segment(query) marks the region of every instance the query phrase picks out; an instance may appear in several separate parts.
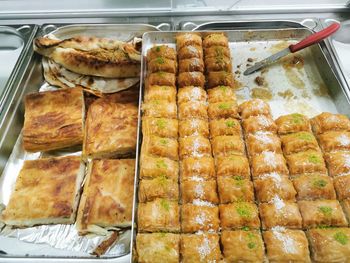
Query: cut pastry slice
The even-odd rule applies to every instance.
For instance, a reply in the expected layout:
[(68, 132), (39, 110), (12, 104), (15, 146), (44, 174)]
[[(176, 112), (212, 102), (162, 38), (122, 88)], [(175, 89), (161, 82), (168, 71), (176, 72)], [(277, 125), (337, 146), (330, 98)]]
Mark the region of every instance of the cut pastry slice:
[(139, 77), (133, 78), (105, 78), (101, 77), (84, 75), (70, 71), (59, 64), (50, 59), (43, 57), (42, 61), (44, 72), (44, 78), (49, 84), (63, 88), (73, 88), (79, 86), (84, 87), (87, 91), (97, 95), (107, 93), (113, 93), (121, 91), (129, 88), (139, 83)]
[(82, 89), (78, 88), (72, 89), (64, 89), (30, 94), (25, 97), (25, 116), (23, 132), (23, 139), (24, 149), (30, 152), (47, 151), (68, 147), (81, 144), (83, 140), (83, 130), (84, 102)]
[(235, 229), (239, 229), (245, 227), (253, 228), (256, 229), (260, 228), (260, 222), (258, 210), (257, 206), (253, 203), (243, 202), (236, 202), (238, 203), (227, 204), (223, 204), (219, 205), (220, 216), (221, 228), (225, 230)]
[(319, 135), (318, 138), (320, 145), (324, 152), (339, 151), (350, 151), (350, 132), (338, 131), (330, 131)]
[(339, 176), (334, 178), (334, 186), (337, 193), (338, 199), (338, 200), (342, 200), (350, 198), (350, 175), (342, 175), (344, 176)]
[(311, 128), (309, 119), (305, 116), (301, 114), (297, 113), (286, 115), (280, 117), (275, 121), (278, 128), (278, 133), (281, 134), (285, 134), (299, 132), (303, 131), (306, 132), (311, 132)]
[(66, 157), (59, 157), (25, 161), (16, 182), (14, 190), (10, 197), (10, 201), (2, 213), (2, 221), (8, 225), (23, 227), (28, 227), (43, 224), (72, 224), (74, 223), (80, 195), (80, 188), (84, 175), (85, 167), (79, 156), (70, 156)]
[(102, 38), (82, 36), (61, 40), (48, 37), (41, 37), (34, 40), (34, 50), (38, 53), (53, 60), (69, 70), (80, 74), (97, 76), (109, 78), (119, 78), (138, 77), (140, 74), (140, 67), (141, 55), (139, 51), (138, 52), (133, 44), (106, 38)]
[(201, 178), (205, 180), (214, 179), (215, 179), (215, 171), (214, 160), (213, 158), (208, 156), (209, 157), (189, 157), (182, 160), (180, 165), (181, 173), (181, 179), (184, 180), (190, 180), (196, 178)]
[(195, 119), (187, 119), (183, 120), (179, 120), (179, 137), (196, 136), (210, 137), (209, 136), (209, 125), (207, 120)]
[(281, 140), (283, 148), (284, 154), (287, 155), (299, 152), (311, 150), (318, 151), (320, 150), (317, 141), (315, 137), (312, 133), (308, 132), (296, 132), (298, 133), (294, 133), (286, 135), (281, 136)]
[(239, 105), (239, 111), (242, 119), (246, 119), (252, 116), (257, 116), (262, 115), (266, 116), (271, 117), (271, 110), (269, 104), (260, 99), (254, 99), (247, 101)]
[(210, 128), (210, 137), (213, 138), (217, 136), (230, 135), (237, 135), (241, 136), (242, 134), (242, 129), (240, 123), (237, 119), (231, 118), (223, 118), (221, 119), (211, 120), (209, 124)]
[(267, 132), (257, 131), (259, 132), (257, 132), (253, 134), (248, 134), (246, 137), (246, 142), (247, 150), (250, 156), (252, 156), (260, 154), (266, 151), (280, 154), (282, 153), (281, 146), (281, 142), (279, 137), (275, 134)]
[(229, 177), (225, 176), (221, 176), (217, 178), (218, 187), (218, 191), (220, 199), (221, 204), (237, 202), (254, 202), (254, 190), (253, 185), (251, 181), (240, 176), (233, 176)]
[(286, 156), (286, 158), (288, 165), (290, 173), (293, 176), (302, 174), (307, 173), (319, 173), (327, 175), (327, 171), (323, 157), (322, 153), (320, 151), (308, 150), (309, 151), (301, 152), (297, 153)]
[(85, 234), (89, 233), (102, 234), (109, 228), (116, 227), (130, 227), (132, 223), (133, 191), (134, 187), (134, 182), (135, 160), (131, 159), (123, 159), (119, 160), (94, 160), (89, 164), (87, 178), (84, 186), (84, 190), (80, 201), (77, 219), (77, 228), (80, 234)]
[(328, 167), (329, 175), (332, 176), (336, 176), (345, 175), (350, 173), (350, 152), (337, 151), (337, 152), (326, 153), (324, 156)]
[(229, 101), (235, 101), (237, 100), (236, 97), (234, 90), (234, 89), (228, 86), (219, 86), (208, 90), (208, 99), (209, 103), (213, 103)]
[(317, 134), (321, 134), (328, 131), (350, 131), (350, 121), (347, 116), (340, 114), (333, 114), (328, 112), (324, 112), (311, 119), (311, 122), (313, 131)]
[(167, 179), (165, 176), (161, 176), (153, 179), (144, 179), (139, 182), (139, 188), (138, 192), (139, 202), (143, 203), (155, 200), (155, 199), (160, 198), (172, 200), (177, 201), (179, 198), (179, 189), (177, 181), (171, 179)]
[(218, 136), (212, 139), (211, 141), (213, 153), (214, 157), (224, 156), (239, 155), (245, 155), (245, 146), (241, 136), (240, 136), (234, 135), (236, 136)]
[(240, 176), (247, 179), (250, 179), (250, 171), (249, 164), (248, 160), (246, 156), (232, 155), (230, 156), (220, 157), (216, 158), (217, 176)]
[(145, 87), (144, 96), (144, 102), (150, 102), (160, 100), (171, 102), (176, 102), (176, 87), (172, 86), (148, 85), (150, 86)]
[(216, 180), (197, 180), (193, 178), (191, 179), (193, 180), (189, 180), (181, 182), (181, 191), (182, 203), (191, 203), (197, 199), (215, 204), (218, 204), (219, 200), (218, 201), (217, 191), (216, 193), (217, 185)]
[(251, 160), (251, 164), (252, 174), (253, 178), (256, 178), (260, 176), (265, 174), (269, 174), (274, 172), (278, 173), (282, 175), (287, 175), (289, 174), (284, 157), (282, 154), (277, 154), (273, 152), (263, 152), (262, 154), (254, 156), (252, 156)]
[(243, 120), (242, 125), (244, 130), (246, 134), (255, 133), (259, 131), (261, 131), (275, 133), (277, 132), (277, 127), (271, 117), (262, 115), (258, 115), (260, 116), (252, 116), (248, 118)]

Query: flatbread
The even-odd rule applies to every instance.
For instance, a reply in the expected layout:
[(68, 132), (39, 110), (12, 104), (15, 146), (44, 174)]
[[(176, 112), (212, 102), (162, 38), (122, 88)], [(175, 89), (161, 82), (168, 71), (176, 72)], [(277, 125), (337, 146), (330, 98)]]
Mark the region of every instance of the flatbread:
[(73, 72), (85, 75), (90, 75), (109, 78), (121, 78), (138, 77), (140, 74), (140, 66), (141, 56), (140, 52), (136, 50), (136, 43), (130, 43), (104, 38), (81, 36), (76, 37), (63, 40), (55, 39), (48, 37), (41, 37), (34, 40), (34, 50), (38, 53), (53, 60), (62, 66)]
[(75, 88), (73, 87), (81, 86), (89, 92), (89, 91), (95, 94), (103, 93), (113, 93), (121, 91), (129, 88), (139, 83), (139, 77), (133, 78), (104, 78), (93, 76), (84, 75), (73, 72), (65, 68), (51, 59), (43, 57), (42, 63), (44, 71), (44, 78), (49, 84), (63, 88)]

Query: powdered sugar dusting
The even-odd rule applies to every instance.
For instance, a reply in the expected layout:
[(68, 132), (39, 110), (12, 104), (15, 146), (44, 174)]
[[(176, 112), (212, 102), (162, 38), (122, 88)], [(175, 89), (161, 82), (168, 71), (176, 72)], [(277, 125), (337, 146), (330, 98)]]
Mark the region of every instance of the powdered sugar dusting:
[(201, 260), (203, 260), (210, 254), (211, 250), (209, 239), (208, 240), (207, 236), (204, 236), (202, 243), (200, 245), (197, 250), (198, 250), (198, 252), (200, 256)]
[(254, 134), (254, 135), (256, 139), (260, 142), (264, 144), (271, 144), (273, 143), (273, 139), (269, 136), (268, 135), (270, 134), (265, 132), (259, 131)]
[(189, 178), (191, 181), (199, 182), (203, 182), (205, 180), (202, 178), (197, 176), (193, 176)]
[(193, 202), (194, 205), (199, 206), (215, 207), (215, 205), (209, 202), (198, 199), (194, 199)]
[(263, 116), (259, 116), (258, 119), (258, 123), (264, 127), (269, 127), (267, 126), (271, 125), (270, 119), (266, 118), (268, 117)]
[(271, 167), (275, 168), (277, 166), (276, 157), (274, 153), (272, 152), (263, 152), (264, 158), (264, 162), (265, 162), (271, 166)]
[(204, 226), (204, 225), (207, 220), (207, 218), (204, 212), (203, 212), (199, 214), (195, 217), (195, 222), (198, 224), (202, 226)]
[(261, 177), (264, 178), (270, 178), (275, 182), (276, 186), (276, 187), (280, 188), (281, 186), (282, 179), (280, 175), (281, 174), (279, 174), (276, 172), (271, 172), (273, 173), (266, 174)]
[(195, 191), (196, 197), (201, 198), (203, 197), (204, 193), (204, 189), (202, 184), (200, 183), (198, 183), (195, 187)]
[(277, 195), (276, 195), (272, 198), (271, 203), (273, 203), (276, 209), (277, 210), (281, 210), (284, 206), (285, 208), (285, 204), (283, 200)]
[(285, 228), (279, 227), (275, 227), (271, 229), (276, 238), (282, 242), (282, 246), (284, 251), (289, 254), (293, 254), (297, 253), (296, 245), (294, 240), (288, 236), (285, 232)]
[(201, 92), (199, 87), (196, 87), (192, 88), (190, 95), (190, 100), (199, 100), (201, 97)]
[(201, 144), (199, 139), (198, 137), (194, 139), (193, 144), (193, 150), (192, 155), (198, 157), (202, 156), (202, 153), (201, 155), (199, 151)]
[(346, 168), (350, 168), (350, 155), (346, 153), (343, 154), (344, 161), (344, 165)]
[(336, 139), (341, 146), (348, 146), (350, 145), (350, 141), (349, 137), (344, 134), (341, 134), (341, 135), (336, 138)]

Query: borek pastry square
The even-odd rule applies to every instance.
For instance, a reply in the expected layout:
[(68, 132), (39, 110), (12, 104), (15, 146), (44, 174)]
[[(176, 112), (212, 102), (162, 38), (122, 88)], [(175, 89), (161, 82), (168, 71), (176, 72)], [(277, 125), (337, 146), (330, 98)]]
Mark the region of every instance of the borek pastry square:
[(145, 88), (144, 97), (144, 102), (147, 102), (159, 100), (164, 100), (170, 102), (176, 102), (176, 87), (172, 86), (165, 86), (153, 85)]
[(156, 136), (148, 136), (143, 138), (142, 146), (141, 151), (142, 155), (149, 155), (157, 157), (165, 157), (174, 160), (178, 160), (178, 143), (177, 139), (168, 138), (164, 138)]
[(233, 88), (235, 88), (235, 83), (233, 73), (224, 71), (211, 71), (213, 72), (208, 72), (207, 77), (207, 88), (213, 88), (219, 86), (227, 86)]
[(180, 242), (182, 261), (184, 263), (191, 262), (200, 262), (204, 263), (209, 262), (219, 262), (221, 258), (221, 254), (219, 242), (219, 235), (212, 233), (204, 233), (202, 234), (185, 234), (181, 235), (181, 242)]
[(178, 104), (180, 104), (188, 102), (192, 102), (197, 101), (206, 102), (207, 98), (207, 94), (205, 90), (203, 88), (194, 86), (186, 86), (188, 87), (184, 87), (178, 90), (177, 99)]
[(179, 144), (180, 146), (179, 151), (180, 159), (183, 159), (187, 157), (200, 157), (207, 156), (207, 157), (211, 156), (211, 145), (209, 139), (206, 138), (202, 136), (189, 136), (191, 137), (180, 138), (179, 140)]
[(169, 59), (176, 61), (176, 50), (166, 45), (156, 45), (158, 46), (154, 46), (147, 51), (147, 61), (150, 61), (156, 58), (161, 57)]
[(327, 153), (324, 155), (327, 165), (330, 177), (331, 176), (335, 176), (349, 174), (350, 172), (350, 152), (342, 152), (338, 151), (338, 152)]
[(176, 46), (178, 50), (186, 46), (191, 46), (189, 45), (196, 46), (202, 46), (202, 39), (200, 35), (196, 33), (180, 33), (176, 35)]
[(299, 132), (303, 131), (306, 132), (311, 132), (311, 128), (309, 119), (304, 115), (297, 113), (281, 116), (277, 119), (276, 118), (275, 122), (278, 128), (278, 133), (281, 134), (285, 134)]
[(152, 179), (148, 179), (140, 180), (138, 193), (139, 203), (143, 203), (155, 200), (155, 199), (160, 198), (172, 200), (177, 201), (179, 198), (179, 191), (178, 182), (172, 179), (168, 179), (162, 176)]
[(143, 117), (142, 120), (142, 132), (143, 136), (149, 136), (153, 135), (161, 137), (172, 138), (177, 138), (178, 136), (178, 120), (174, 119), (160, 118), (147, 117)]
[(146, 80), (145, 85), (147, 89), (147, 86), (151, 86), (155, 85), (162, 86), (174, 86), (175, 88), (176, 82), (176, 77), (174, 73), (170, 73), (162, 71), (160, 71), (153, 73), (149, 74)]
[(206, 58), (210, 58), (223, 57), (230, 58), (230, 50), (228, 47), (220, 46), (212, 46), (204, 49), (205, 57)]
[(191, 45), (187, 45), (189, 46), (185, 46), (178, 50), (178, 59), (181, 60), (185, 59), (196, 58), (203, 59), (203, 49), (201, 46)]
[(251, 157), (251, 164), (252, 174), (253, 178), (256, 178), (262, 175), (271, 173), (276, 172), (282, 175), (288, 175), (288, 170), (286, 164), (286, 162), (282, 154), (280, 154), (272, 152), (263, 152), (262, 154), (256, 155)]
[(238, 109), (237, 102), (235, 101), (226, 101), (224, 102), (210, 103), (208, 107), (208, 114), (209, 118), (213, 120), (213, 119), (230, 118), (237, 118), (239, 117), (238, 113)]
[(179, 137), (195, 136), (200, 135), (207, 138), (209, 137), (209, 124), (207, 120), (195, 119), (186, 119), (184, 120), (180, 120), (179, 123)]
[(158, 177), (164, 177), (172, 179), (176, 181), (178, 180), (179, 170), (179, 165), (177, 161), (174, 161), (168, 158), (154, 157), (146, 155), (141, 155), (140, 162), (140, 179), (152, 179)]
[(301, 175), (293, 179), (293, 183), (295, 188), (297, 192), (297, 200), (305, 200), (328, 199), (336, 199), (336, 194), (333, 185), (332, 179), (328, 176), (320, 174), (314, 174), (310, 175)]
[(265, 151), (273, 152), (281, 154), (282, 153), (281, 142), (279, 138), (276, 134), (265, 132), (257, 131), (259, 132), (257, 132), (253, 134), (248, 134), (246, 137), (246, 142), (247, 150), (250, 156), (256, 155), (260, 154)]
[(254, 202), (254, 190), (253, 185), (251, 181), (240, 176), (233, 176), (229, 177), (223, 176), (217, 178), (218, 190), (221, 205), (222, 204), (236, 202)]
[(202, 72), (183, 72), (178, 74), (178, 87), (181, 88), (188, 86), (191, 86), (204, 87), (205, 81), (205, 77)]
[(235, 155), (244, 155), (245, 153), (245, 145), (241, 137), (242, 136), (235, 135), (229, 136), (226, 135), (222, 136), (218, 136), (211, 139), (212, 148), (214, 157), (224, 156)]
[(181, 191), (182, 203), (191, 203), (196, 199), (208, 202), (215, 204), (218, 204), (219, 201), (216, 189), (217, 189), (217, 185), (216, 180), (208, 180), (204, 181), (203, 179), (201, 180), (191, 179), (193, 180), (188, 180), (181, 182)]
[(231, 59), (228, 57), (223, 56), (219, 56), (217, 57), (205, 57), (205, 61), (206, 69), (207, 72), (220, 71), (232, 72), (232, 66)]
[(286, 158), (288, 165), (290, 173), (292, 176), (306, 173), (316, 173), (327, 174), (327, 170), (325, 164), (322, 154), (320, 151), (308, 150), (308, 151), (296, 153), (295, 154), (287, 155)]
[(68, 156), (66, 157), (59, 157), (25, 161), (17, 179), (14, 190), (6, 207), (1, 216), (2, 221), (7, 225), (28, 227), (41, 224), (72, 224), (74, 223), (80, 195), (80, 189), (82, 181), (84, 177), (84, 165), (78, 156)]
[(147, 67), (149, 73), (160, 72), (158, 71), (165, 72), (176, 74), (177, 72), (177, 61), (175, 60), (169, 59), (162, 57), (158, 57), (148, 61)]
[(186, 72), (204, 72), (204, 63), (202, 59), (196, 58), (190, 58), (188, 59), (183, 59), (179, 60), (179, 73)]
[(338, 200), (325, 200), (307, 201), (299, 201), (298, 203), (303, 220), (303, 224), (304, 228), (311, 228), (319, 226), (347, 226), (348, 224), (345, 217), (340, 204)]
[(217, 136), (230, 135), (237, 135), (241, 136), (242, 132), (242, 129), (240, 124), (238, 120), (233, 118), (228, 118), (224, 119), (221, 119), (211, 120), (209, 124), (210, 128), (210, 137), (213, 138)]
[(271, 117), (271, 110), (269, 104), (260, 99), (253, 99), (248, 101), (247, 101), (239, 105), (239, 112), (241, 116), (242, 119), (246, 119), (252, 116), (256, 116), (263, 115), (270, 117)]
[(243, 227), (260, 228), (260, 221), (258, 211), (256, 204), (247, 202), (238, 202), (230, 204), (220, 204), (219, 207), (220, 214), (221, 228), (225, 230), (235, 229), (239, 229)]
[(188, 102), (182, 103), (178, 105), (178, 119), (181, 120), (192, 119), (190, 118), (207, 120), (208, 119), (207, 108), (207, 104), (200, 101), (195, 101), (191, 102), (192, 101)]
[(347, 116), (340, 114), (334, 114), (326, 112), (324, 112), (311, 119), (312, 128), (313, 130), (316, 134), (320, 134), (329, 131), (350, 131), (350, 121)]
[(153, 100), (155, 101), (150, 101), (142, 105), (143, 116), (149, 117), (160, 118), (166, 118), (177, 119), (177, 104), (174, 102), (169, 102), (165, 100)]
[(222, 33), (211, 33), (203, 38), (203, 47), (206, 48), (217, 46), (228, 47), (228, 38)]
[(175, 263), (179, 262), (180, 258), (179, 248), (180, 242), (180, 234), (164, 233), (145, 233), (147, 234), (138, 233), (136, 237), (136, 248), (138, 259), (136, 260), (140, 263), (160, 263), (164, 262), (165, 257), (167, 262), (171, 263)]
[(236, 96), (233, 88), (226, 86), (219, 86), (208, 90), (208, 99), (209, 103), (214, 103), (228, 101), (236, 101)]
[(304, 232), (300, 230), (292, 230), (286, 229), (282, 227), (276, 227), (271, 230), (263, 232), (264, 241), (266, 246), (268, 260), (272, 263), (283, 262), (294, 262), (307, 263), (311, 262), (309, 254), (308, 242), (306, 236)]
[(219, 217), (219, 211), (218, 207), (206, 202), (200, 201), (195, 204), (186, 204), (182, 205), (181, 214), (181, 229), (183, 233), (193, 233), (199, 231), (218, 231), (220, 222)]
[(342, 131), (331, 131), (318, 135), (318, 139), (321, 147), (324, 152), (341, 151), (349, 151), (350, 149), (350, 132)]
[(232, 155), (230, 156), (219, 157), (216, 159), (217, 175), (218, 176), (240, 176), (247, 179), (250, 179), (250, 171), (249, 164), (248, 160), (246, 156)]
[(179, 221), (180, 208), (177, 201), (173, 201), (166, 199), (162, 199), (160, 198), (153, 201), (145, 203), (138, 203), (138, 230), (141, 232), (174, 232), (176, 233), (180, 231), (180, 219)]
[(339, 176), (334, 178), (334, 185), (338, 198), (338, 200), (342, 200), (345, 199), (350, 198), (350, 175), (346, 175), (342, 176)]
[(244, 230), (226, 231), (222, 231), (221, 240), (223, 250), (224, 259), (228, 262), (264, 262), (264, 244), (261, 235), (260, 231), (256, 230), (250, 230), (248, 231)]
[(84, 186), (84, 190), (80, 201), (77, 219), (77, 228), (80, 234), (95, 233), (99, 233), (99, 228), (120, 227), (126, 227), (131, 226), (132, 222), (133, 195), (134, 187), (135, 160), (131, 159), (109, 160), (95, 160), (89, 165), (88, 170), (87, 178)]
[(292, 229), (300, 229), (302, 226), (302, 219), (297, 203), (290, 201), (285, 201), (281, 199), (276, 195), (270, 203), (261, 203), (259, 206), (260, 216), (262, 221), (262, 225), (263, 229), (270, 229), (277, 226), (281, 226), (286, 227)]
[(259, 131), (263, 131), (267, 132), (276, 133), (277, 131), (277, 127), (272, 118), (267, 116), (261, 115), (257, 116), (252, 116), (248, 118), (243, 120), (242, 125), (244, 130), (246, 134), (255, 133)]
[(307, 232), (307, 234), (312, 254), (312, 258), (314, 262), (324, 263), (335, 262), (348, 262), (350, 255), (350, 244), (349, 246), (350, 238), (350, 228), (328, 228), (326, 229), (312, 229)]
[(318, 145), (317, 141), (315, 137), (312, 133), (308, 132), (296, 132), (298, 133), (293, 133), (286, 135), (282, 135), (281, 138), (284, 154), (287, 155), (299, 152), (301, 152), (310, 150), (319, 151), (320, 149)]
[(193, 177), (197, 177), (205, 179), (205, 180), (214, 179), (216, 178), (215, 173), (214, 159), (211, 157), (189, 157), (182, 160), (180, 165), (181, 169), (181, 179), (184, 180), (189, 180)]
[(276, 173), (269, 174), (263, 175), (258, 179), (254, 180), (254, 187), (256, 194), (258, 202), (271, 202), (277, 194), (281, 199), (289, 201), (295, 201), (296, 192), (294, 188), (293, 183), (289, 180), (287, 176)]
[(83, 128), (84, 102), (82, 89), (78, 88), (70, 88), (66, 89), (61, 89), (54, 91), (49, 91), (37, 93), (27, 95), (25, 99), (25, 117), (23, 131), (23, 145), (25, 150), (30, 152), (47, 151), (68, 147), (81, 144), (83, 140)]

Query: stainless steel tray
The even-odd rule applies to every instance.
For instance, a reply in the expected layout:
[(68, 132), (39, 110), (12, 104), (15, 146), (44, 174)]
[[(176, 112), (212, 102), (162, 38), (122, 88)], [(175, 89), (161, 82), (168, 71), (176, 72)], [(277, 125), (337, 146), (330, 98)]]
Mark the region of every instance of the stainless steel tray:
[[(41, 62), (41, 56), (34, 53), (31, 45), (25, 56), (29, 58), (28, 63), (23, 65), (23, 72), (19, 73), (19, 81), (12, 86), (9, 95), (0, 128), (0, 132), (2, 135), (0, 139), (0, 175), (0, 202), (6, 203), (8, 200), (20, 168), (24, 160), (37, 158), (43, 154), (29, 154), (24, 151), (21, 143), (21, 132), (23, 125), (24, 111), (23, 98), (28, 93), (38, 91), (40, 87), (47, 85), (43, 78)], [(30, 239), (38, 240), (38, 237), (32, 233), (37, 233), (38, 229), (32, 230), (26, 229), (27, 233), (21, 230), (10, 234), (13, 237), (0, 236), (0, 262), (13, 261), (37, 262), (38, 260), (57, 261), (89, 261), (97, 259), (85, 252), (83, 253), (77, 249), (81, 245), (75, 236), (70, 241), (61, 236), (61, 241), (55, 248), (49, 245), (52, 243), (53, 236), (47, 237), (45, 241), (42, 237), (40, 244), (31, 242)], [(49, 33), (61, 38), (66, 38), (78, 35), (90, 35), (114, 38), (121, 40), (127, 41), (136, 36), (141, 37), (144, 32), (154, 31), (159, 30), (156, 26), (143, 24), (93, 24), (53, 25), (43, 25), (39, 30), (36, 36), (44, 35)], [(123, 232), (122, 241), (125, 249), (117, 255), (104, 256), (98, 259), (100, 261), (113, 262), (127, 262), (130, 257), (129, 251), (130, 235), (130, 230)], [(54, 228), (62, 227), (61, 226), (43, 226), (41, 230), (46, 232), (43, 233), (43, 237)], [(74, 242), (78, 242), (77, 246), (71, 245), (72, 249), (57, 249), (62, 247), (66, 248), (67, 244), (62, 246), (62, 242)], [(72, 232), (73, 228), (62, 226), (66, 231), (68, 236), (72, 237)], [(64, 152), (64, 154), (74, 154), (80, 149), (72, 149)], [(58, 151), (50, 154), (60, 155), (63, 153)], [(13, 238), (14, 235), (18, 235), (17, 238)]]
[[(296, 54), (303, 63), (303, 67), (289, 69), (284, 66), (289, 60), (273, 64), (265, 71), (255, 73), (249, 76), (244, 76), (243, 72), (249, 64), (264, 58), (272, 53), (304, 38), (313, 32), (309, 29), (304, 27), (291, 29), (241, 29), (249, 26), (243, 25), (236, 30), (220, 30), (228, 36), (233, 64), (233, 70), (241, 86), (236, 92), (239, 102), (252, 98), (252, 88), (257, 86), (254, 80), (257, 76), (263, 77), (268, 85), (268, 90), (273, 94), (269, 102), (272, 109), (273, 118), (276, 118), (281, 115), (297, 112), (305, 114), (311, 117), (323, 111), (338, 112), (350, 116), (349, 91), (341, 84), (328, 61), (331, 58), (324, 42)], [(148, 49), (155, 45), (164, 44), (175, 47), (175, 37), (178, 32), (150, 32), (144, 34), (142, 51), (143, 59), (141, 67), (142, 77), (140, 85), (139, 118), (138, 141), (136, 161), (138, 164), (142, 140), (141, 123), (141, 106), (143, 90), (143, 81), (146, 75), (146, 64), (145, 57)], [(137, 166), (135, 177), (135, 191), (132, 234), (134, 242), (131, 243), (131, 251), (135, 252), (134, 244), (137, 231), (137, 199), (139, 168)], [(293, 93), (291, 97), (284, 93), (289, 90)], [(211, 31), (197, 31), (205, 33), (215, 32)], [(299, 88), (295, 81), (301, 85)]]
[(0, 59), (2, 62), (0, 66), (0, 116), (10, 88), (11, 87), (17, 73), (19, 71), (25, 57), (26, 52), (30, 46), (38, 28), (38, 26), (30, 24), (25, 25), (8, 25), (0, 26)]

